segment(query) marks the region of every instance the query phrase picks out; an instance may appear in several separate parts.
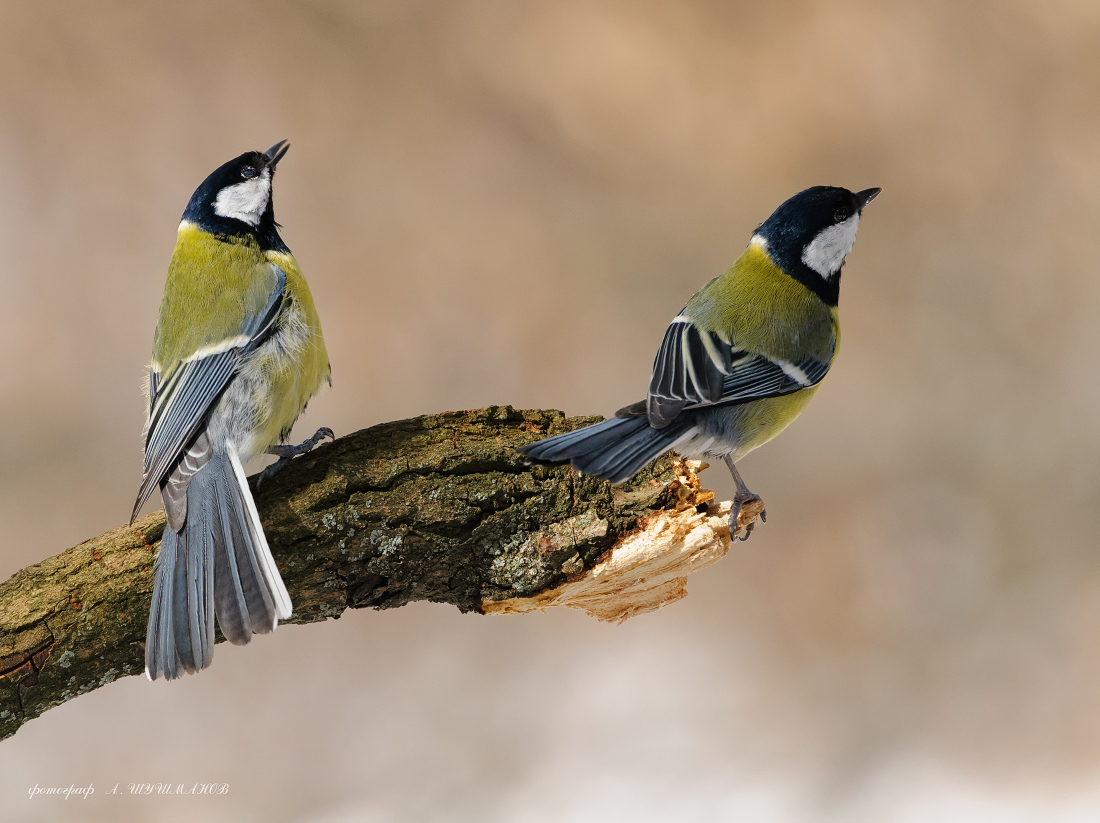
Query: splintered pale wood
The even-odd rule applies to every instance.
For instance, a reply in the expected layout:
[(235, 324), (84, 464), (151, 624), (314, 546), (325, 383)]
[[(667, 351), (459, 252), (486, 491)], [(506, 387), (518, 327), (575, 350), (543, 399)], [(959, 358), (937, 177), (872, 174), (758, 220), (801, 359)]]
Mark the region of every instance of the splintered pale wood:
[[(687, 596), (687, 575), (712, 564), (727, 554), (730, 544), (728, 521), (731, 503), (710, 504), (712, 493), (700, 489), (695, 472), (700, 464), (695, 461), (673, 460), (678, 484), (673, 486), (679, 505), (657, 511), (640, 519), (636, 529), (617, 540), (597, 564), (561, 584), (531, 596), (484, 602), (482, 607), (485, 614), (513, 614), (559, 606), (578, 608), (599, 619), (618, 623), (637, 615), (654, 610)], [(566, 523), (552, 524), (549, 532), (559, 534)]]
[[(295, 605), (290, 622), (307, 623), (339, 616), (347, 608), (393, 608), (418, 600), (449, 603), (465, 612), (514, 613), (560, 605), (581, 608), (603, 620), (620, 621), (684, 597), (686, 575), (717, 560), (729, 549), (728, 504), (715, 504), (696, 476), (699, 464), (668, 455), (619, 488), (563, 468), (529, 467), (514, 450), (527, 442), (594, 422), (600, 418), (565, 418), (560, 412), (493, 407), (474, 411), (439, 414), (375, 426), (324, 445), (298, 459), (254, 493), (271, 548)], [(92, 539), (20, 572), (0, 585), (0, 738), (12, 735), (25, 722), (78, 695), (143, 670), (145, 632), (152, 587), (152, 564), (165, 521), (159, 512)]]

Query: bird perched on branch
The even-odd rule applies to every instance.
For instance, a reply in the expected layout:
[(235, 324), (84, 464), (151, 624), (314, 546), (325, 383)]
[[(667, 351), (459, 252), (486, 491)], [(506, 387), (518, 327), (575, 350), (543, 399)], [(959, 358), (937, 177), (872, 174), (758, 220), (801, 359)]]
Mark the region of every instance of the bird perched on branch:
[(289, 147), (283, 140), (264, 152), (247, 152), (216, 169), (193, 194), (182, 217), (161, 305), (148, 375), (148, 411), (143, 478), (131, 522), (150, 495), (159, 488), (167, 520), (157, 558), (146, 644), (146, 675), (173, 679), (211, 665), (215, 615), (226, 638), (236, 644), (248, 643), (253, 633), (268, 633), (292, 612), (291, 602), (266, 541), (242, 465), (266, 452), (280, 456), (272, 471), (333, 433), (324, 428), (300, 446), (280, 446), (311, 397), (332, 374), (314, 302), (298, 263), (279, 235), (271, 201), (274, 171)]
[(550, 465), (568, 463), (580, 471), (618, 484), (670, 449), (687, 457), (724, 459), (737, 485), (729, 530), (736, 535), (741, 509), (753, 514), (745, 525), (742, 541), (751, 534), (757, 516), (767, 518), (760, 497), (748, 489), (734, 464), (744, 456), (777, 435), (805, 409), (835, 359), (840, 341), (838, 302), (841, 269), (853, 245), (863, 208), (882, 191), (876, 187), (854, 193), (844, 188), (818, 186), (805, 190), (787, 200), (755, 231), (747, 248), (728, 271), (700, 289), (671, 323), (656, 356), (646, 399), (619, 410), (613, 419), (526, 445), (521, 450), (531, 462)]

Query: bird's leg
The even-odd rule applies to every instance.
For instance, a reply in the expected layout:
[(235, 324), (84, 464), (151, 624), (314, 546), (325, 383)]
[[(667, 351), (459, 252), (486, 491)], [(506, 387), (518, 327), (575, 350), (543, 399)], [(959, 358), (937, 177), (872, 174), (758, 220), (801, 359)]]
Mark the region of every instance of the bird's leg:
[(333, 431), (327, 427), (321, 427), (312, 437), (297, 445), (276, 445), (267, 449), (266, 453), (278, 456), (279, 460), (266, 467), (257, 478), (257, 486), (284, 468), (294, 457), (308, 452), (325, 438), (335, 439)]
[[(766, 522), (766, 510), (762, 499), (748, 488), (729, 455), (725, 455), (724, 460), (729, 469), (737, 487), (733, 500), (733, 506), (729, 522), (731, 536), (742, 541), (746, 541), (753, 531), (758, 516), (762, 522)], [(743, 536), (736, 538), (737, 533), (744, 529)]]

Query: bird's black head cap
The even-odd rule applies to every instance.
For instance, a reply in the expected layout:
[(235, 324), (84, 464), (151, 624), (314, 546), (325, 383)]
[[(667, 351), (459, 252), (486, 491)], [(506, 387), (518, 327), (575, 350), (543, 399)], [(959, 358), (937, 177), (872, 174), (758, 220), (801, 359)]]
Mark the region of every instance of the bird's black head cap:
[(274, 218), (272, 190), (273, 178), (276, 166), (288, 149), (289, 145), (284, 139), (265, 152), (247, 152), (222, 165), (209, 175), (193, 194), (183, 215), (183, 220), (195, 223), (204, 230), (216, 235), (228, 238), (254, 237), (262, 249), (290, 252), (278, 233), (279, 227)]
[(798, 193), (783, 203), (754, 233), (754, 241), (762, 240), (770, 256), (786, 273), (805, 285), (830, 305), (838, 304), (840, 272), (847, 254), (851, 249), (862, 210), (882, 189), (874, 188), (853, 192), (841, 187), (815, 186)]

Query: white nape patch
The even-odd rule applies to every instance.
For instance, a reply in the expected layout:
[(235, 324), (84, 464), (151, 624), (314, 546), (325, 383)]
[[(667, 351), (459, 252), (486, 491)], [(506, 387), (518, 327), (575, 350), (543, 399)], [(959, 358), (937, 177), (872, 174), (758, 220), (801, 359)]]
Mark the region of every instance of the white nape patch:
[(768, 244), (766, 238), (758, 234), (754, 234), (750, 240), (749, 246), (757, 246), (766, 252), (768, 248)]
[(803, 370), (788, 361), (777, 359), (772, 360), (784, 373), (793, 380), (803, 386), (809, 387), (813, 383)]
[(853, 246), (859, 222), (859, 214), (855, 214), (846, 220), (824, 229), (804, 248), (801, 260), (810, 268), (827, 280), (839, 271)]
[(271, 183), (270, 170), (264, 167), (256, 177), (224, 188), (218, 194), (213, 205), (215, 213), (222, 217), (237, 219), (254, 227), (258, 226), (261, 217), (267, 207), (271, 193)]

